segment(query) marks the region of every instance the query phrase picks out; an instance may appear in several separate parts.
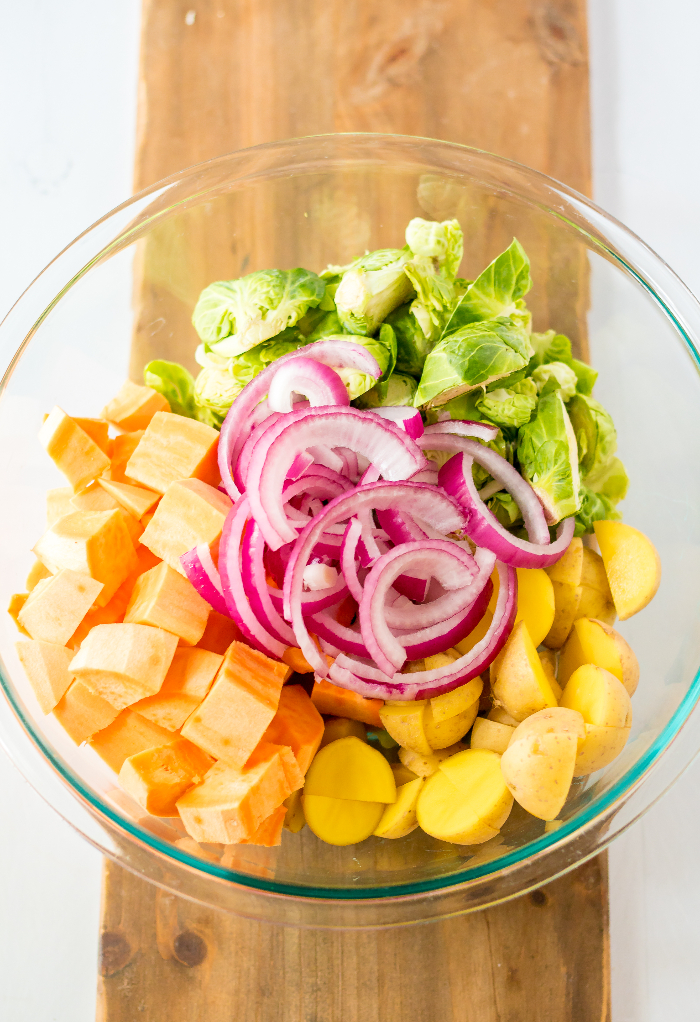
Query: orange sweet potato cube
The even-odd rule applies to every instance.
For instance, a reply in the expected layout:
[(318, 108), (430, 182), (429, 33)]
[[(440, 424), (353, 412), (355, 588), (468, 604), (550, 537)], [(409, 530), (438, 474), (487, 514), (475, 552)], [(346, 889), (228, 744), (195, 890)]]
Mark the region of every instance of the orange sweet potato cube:
[(269, 758), (275, 751), (280, 757), (290, 793), (304, 787), (304, 775), (300, 769), (293, 751), (290, 746), (270, 742), (263, 738), (247, 761), (244, 769), (249, 769), (258, 763)]
[(34, 639), (65, 646), (103, 589), (103, 585), (89, 576), (67, 569), (61, 570), (38, 583), (32, 591), (18, 615), (18, 621)]
[(17, 653), (43, 713), (49, 714), (61, 699), (71, 684), (72, 678), (69, 668), (72, 657), (72, 651), (61, 645), (38, 640), (16, 643)]
[(163, 494), (174, 481), (195, 478), (216, 486), (220, 478), (217, 461), (218, 431), (196, 420), (168, 412), (156, 412), (127, 464), (125, 470), (126, 476), (143, 486)]
[(178, 739), (178, 736), (161, 728), (129, 709), (125, 709), (106, 727), (93, 735), (89, 744), (107, 764), (118, 774), (127, 758), (145, 750), (166, 745)]
[(241, 770), (221, 762), (215, 764), (200, 785), (190, 789), (177, 803), (178, 812), (189, 835), (195, 840), (202, 842), (236, 843), (253, 836), (264, 819), (280, 806), (289, 793), (283, 765), (278, 752), (274, 750), (270, 756), (249, 769)]
[(250, 838), (241, 840), (239, 843), (244, 844), (256, 845), (266, 847), (273, 847), (281, 845), (281, 836), (284, 822), (287, 811), (286, 806), (281, 805), (268, 817), (261, 823), (255, 832)]
[(381, 729), (383, 725), (379, 716), (379, 711), (383, 704), (383, 700), (367, 698), (333, 684), (322, 678), (313, 685), (311, 698), (318, 711), (323, 714), (345, 717), (363, 722)]
[(49, 528), (58, 520), (62, 517), (72, 512), (74, 509), (71, 503), (71, 499), (73, 495), (73, 491), (72, 487), (59, 487), (47, 490), (46, 499), (46, 512), (47, 528)]
[(110, 477), (112, 481), (125, 482), (125, 467), (146, 430), (138, 430), (131, 432), (122, 434), (114, 438), (112, 442), (111, 465)]
[(105, 585), (96, 601), (98, 606), (105, 606), (136, 565), (136, 553), (122, 513), (118, 510), (98, 512), (75, 511), (61, 518), (43, 535), (34, 548), (34, 552), (52, 573), (68, 568), (91, 577)]
[(67, 644), (76, 651), (92, 628), (99, 624), (107, 624), (121, 622), (126, 611), (136, 579), (143, 573), (160, 562), (148, 549), (139, 545), (136, 551), (137, 562), (135, 567), (104, 607), (93, 607), (87, 614)]
[(277, 711), (263, 737), (263, 741), (291, 747), (302, 775), (306, 773), (320, 745), (324, 731), (324, 723), (323, 718), (301, 685), (285, 685), (282, 690)]
[(228, 649), (211, 690), (183, 727), (181, 733), (216, 758), (241, 768), (252, 754), (274, 716), (277, 709), (283, 685), (290, 673), (289, 667), (240, 642), (234, 642)]
[(162, 687), (158, 693), (132, 705), (134, 710), (151, 721), (171, 731), (178, 731), (199, 705), (207, 694), (223, 659), (221, 655), (199, 648), (180, 647), (176, 651)]
[(171, 484), (168, 488), (157, 507), (141, 538), (141, 542), (183, 575), (184, 573), (179, 557), (199, 544), (204, 543), (217, 550), (224, 523), (232, 504), (229, 497), (214, 487), (196, 479), (182, 479)]
[(158, 628), (132, 623), (98, 624), (89, 633), (71, 662), (71, 672), (94, 691), (120, 710), (143, 698), (159, 691), (172, 661), (177, 645), (177, 636)]
[(31, 638), (28, 631), (24, 627), (19, 620), (19, 615), (29, 596), (29, 593), (16, 593), (11, 595), (8, 607), (8, 612), (20, 633)]
[(170, 406), (166, 398), (153, 389), (142, 385), (137, 385), (130, 381), (126, 381), (116, 396), (103, 408), (102, 417), (113, 423), (126, 431), (132, 431), (146, 428), (157, 412), (170, 412)]
[(176, 803), (192, 785), (201, 783), (206, 773), (214, 764), (212, 758), (185, 739), (179, 738), (170, 744), (145, 750), (126, 758), (119, 772), (120, 784), (149, 814), (160, 817), (178, 817)]
[(110, 444), (108, 431), (110, 426), (104, 419), (91, 417), (79, 417), (73, 416), (73, 421), (82, 429), (86, 432), (102, 451), (109, 456), (109, 448)]
[(96, 483), (94, 483), (87, 488), (72, 496), (70, 502), (72, 510), (95, 512), (105, 511), (117, 509), (121, 506), (118, 501), (111, 496)]
[(139, 520), (157, 504), (162, 496), (154, 491), (122, 482), (102, 478), (98, 480), (98, 484), (115, 502), (118, 506), (122, 506), (129, 513)]
[(134, 585), (130, 601), (124, 616), (125, 621), (162, 628), (178, 636), (184, 645), (193, 646), (202, 638), (211, 606), (199, 595), (187, 578), (180, 574), (163, 561), (155, 567), (139, 576)]
[(54, 709), (54, 715), (72, 740), (79, 745), (88, 740), (95, 734), (108, 727), (118, 715), (119, 711), (100, 696), (91, 691), (83, 682), (75, 680), (70, 686)]
[(233, 620), (211, 609), (203, 637), (198, 642), (198, 647), (219, 654), (225, 654), (232, 641), (242, 641), (241, 631)]
[(50, 577), (51, 573), (39, 559), (36, 559), (28, 574), (25, 584), (28, 592), (31, 592), (39, 582), (46, 578)]
[(60, 408), (55, 407), (45, 420), (39, 432), (39, 439), (49, 455), (57, 466), (69, 480), (75, 492), (82, 490), (91, 482), (110, 468), (110, 460), (105, 453), (83, 429)]

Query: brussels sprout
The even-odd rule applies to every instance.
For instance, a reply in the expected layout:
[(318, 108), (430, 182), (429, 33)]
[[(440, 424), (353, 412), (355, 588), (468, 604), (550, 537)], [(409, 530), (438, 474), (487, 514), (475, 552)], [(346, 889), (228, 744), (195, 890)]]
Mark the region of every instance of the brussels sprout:
[(538, 401), (537, 388), (531, 379), (523, 379), (509, 388), (501, 388), (493, 389), (487, 392), (477, 400), (476, 406), (483, 416), (499, 426), (512, 427), (520, 427), (529, 421)]
[(560, 388), (566, 402), (576, 394), (577, 378), (574, 370), (564, 363), (556, 361), (541, 365), (534, 369), (531, 378), (540, 393), (551, 380), (555, 384), (554, 389)]
[(237, 356), (295, 324), (309, 309), (318, 306), (324, 298), (327, 286), (319, 276), (305, 269), (298, 268), (290, 270), (273, 269), (255, 272), (236, 280), (215, 282), (202, 291), (193, 314), (192, 322), (206, 349), (224, 357)]
[(586, 486), (593, 491), (598, 493), (605, 497), (614, 504), (626, 498), (629, 481), (624, 465), (618, 457), (612, 457), (608, 463), (598, 471), (587, 475), (585, 479)]
[(386, 320), (387, 324), (391, 325), (395, 333), (397, 342), (397, 357), (396, 368), (401, 372), (408, 373), (414, 376), (420, 376), (428, 353), (433, 346), (424, 333), (417, 320), (411, 311), (412, 303), (405, 303), (390, 313)]
[(442, 339), (427, 356), (415, 400), (416, 406), (443, 404), (455, 397), (478, 386), (483, 387), (526, 366), (532, 353), (526, 329), (509, 317), (483, 322), (470, 323)]
[[(343, 334), (343, 327), (341, 323), (336, 310), (325, 312), (311, 331), (306, 337), (307, 343), (331, 336), (336, 335)], [(345, 334), (346, 339), (349, 339), (349, 335)]]
[(195, 384), (195, 400), (198, 419), (216, 428), (220, 428), (233, 401), (243, 388), (243, 384), (239, 382), (226, 370), (205, 368), (198, 374)]
[(581, 469), (584, 477), (597, 474), (608, 465), (617, 448), (617, 436), (612, 418), (599, 402), (589, 396), (576, 394), (569, 403), (569, 414), (578, 446)]
[(352, 336), (345, 334), (334, 338), (360, 344), (365, 347), (376, 359), (382, 372), (379, 382), (369, 375), (350, 368), (337, 368), (336, 371), (345, 384), (350, 400), (354, 400), (364, 394), (378, 383), (382, 383), (390, 377), (396, 364), (396, 335), (389, 324), (383, 323), (377, 337), (373, 338), (358, 335)]
[(501, 524), (507, 528), (511, 527), (521, 520), (522, 516), (519, 507), (511, 495), (506, 490), (495, 494), (491, 500), (487, 501), (487, 506)]
[(408, 224), (405, 235), (407, 245), (415, 256), (431, 259), (434, 273), (439, 273), (448, 280), (454, 281), (463, 253), (463, 234), (459, 222), (455, 219), (439, 222), (429, 221), (419, 218), (414, 218)]
[(354, 403), (359, 408), (367, 409), (390, 406), (407, 406), (412, 407), (417, 384), (416, 380), (411, 376), (395, 372), (383, 382), (378, 383), (357, 399)]
[(413, 285), (406, 275), (405, 266), (411, 256), (408, 249), (386, 249), (369, 253), (354, 262), (343, 274), (342, 279), (335, 293), (335, 301), (339, 317), (344, 329), (353, 334), (372, 336), (388, 314), (414, 294)]
[(580, 480), (576, 439), (561, 393), (557, 390), (540, 398), (536, 417), (529, 423), (520, 428), (518, 436), (518, 457), (522, 474), (531, 484), (543, 506), (548, 523), (553, 524), (575, 513), (579, 506)]
[(594, 522), (602, 520), (621, 520), (621, 515), (615, 509), (613, 502), (603, 494), (597, 493), (583, 485), (581, 489), (579, 510), (576, 515), (575, 536), (581, 536), (585, 534), (594, 532), (593, 526)]
[(428, 341), (433, 345), (439, 339), (455, 302), (455, 289), (451, 282), (434, 272), (432, 260), (423, 257), (418, 257), (406, 264), (405, 271), (416, 292), (417, 297), (411, 304), (411, 313), (415, 318)]
[(445, 328), (445, 335), (453, 333), (469, 323), (512, 316), (521, 318), (524, 326), (529, 326), (529, 317), (522, 299), (532, 286), (529, 259), (519, 242), (515, 238), (508, 249), (500, 255), (477, 277), (457, 304)]
[(145, 385), (157, 391), (168, 400), (172, 412), (187, 417), (196, 418), (195, 399), (195, 382), (190, 372), (180, 364), (163, 360), (155, 360), (147, 364), (144, 370), (144, 379)]
[(598, 375), (597, 371), (580, 361), (572, 357), (570, 339), (562, 334), (557, 334), (553, 329), (543, 333), (532, 333), (530, 339), (535, 352), (531, 361), (531, 373), (536, 367), (549, 363), (561, 362), (571, 368), (575, 374), (577, 379), (576, 388), (580, 394), (590, 395)]

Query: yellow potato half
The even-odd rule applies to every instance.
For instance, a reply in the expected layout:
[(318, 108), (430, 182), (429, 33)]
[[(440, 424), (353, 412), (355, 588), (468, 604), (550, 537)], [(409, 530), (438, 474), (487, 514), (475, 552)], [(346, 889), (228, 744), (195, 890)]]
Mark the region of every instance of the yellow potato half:
[(560, 705), (580, 712), (587, 724), (609, 727), (630, 727), (632, 710), (630, 696), (620, 680), (603, 668), (591, 664), (587, 664), (578, 668), (570, 677), (562, 693)]
[(554, 593), (552, 583), (544, 569), (536, 569), (516, 568), (518, 583), (516, 625), (520, 620), (525, 622), (535, 647), (539, 646), (551, 630), (554, 621), (555, 609)]
[(375, 836), (390, 839), (397, 839), (405, 836), (413, 831), (418, 825), (416, 808), (419, 795), (424, 783), (424, 778), (417, 778), (397, 788), (397, 799), (395, 803), (386, 807), (379, 823), (374, 832)]
[(403, 764), (404, 763), (399, 762), (391, 764), (392, 774), (393, 772), (397, 789), (408, 782), (416, 779), (418, 775)]
[(515, 730), (508, 747), (501, 759), (501, 768), (504, 779), (515, 800), (527, 811), (541, 820), (554, 820), (559, 814), (570, 791), (579, 744), (585, 737), (585, 726), (580, 714), (558, 707), (541, 711), (527, 719)]
[(574, 587), (578, 586), (581, 582), (583, 563), (583, 545), (581, 537), (575, 537), (559, 560), (544, 570), (552, 581), (562, 583)]
[(459, 744), (446, 749), (433, 751), (427, 756), (423, 756), (408, 749), (399, 748), (399, 758), (402, 764), (416, 775), (422, 777), (428, 777), (436, 772), (441, 762), (464, 748)]
[(390, 765), (381, 753), (356, 737), (350, 736), (331, 743), (317, 753), (306, 775), (305, 794), (332, 798), (382, 803), (393, 803), (396, 798), (396, 786)]
[(612, 596), (602, 556), (589, 547), (583, 545), (582, 552), (582, 570), (579, 584), (587, 586), (605, 596), (608, 601), (612, 602)]
[(345, 737), (354, 736), (363, 741), (366, 741), (366, 732), (365, 725), (358, 721), (338, 717), (329, 719), (325, 724), (323, 737), (321, 741), (320, 748), (324, 747), (330, 743)]
[(579, 604), (581, 599), (582, 586), (573, 586), (567, 583), (553, 580), (552, 584), (555, 604), (555, 612), (552, 627), (543, 641), (545, 645), (551, 649), (559, 649), (566, 641), (574, 621), (578, 615)]
[(466, 750), (444, 761), (436, 772), (426, 782), (418, 797), (417, 813), (418, 823), (425, 832), (445, 841), (468, 844), (482, 843), (495, 836), (509, 815), (513, 801), (500, 772), (500, 756), (489, 750)]
[(599, 544), (610, 588), (617, 613), (621, 620), (626, 620), (644, 608), (651, 600), (657, 591), (661, 577), (661, 566), (658, 554), (653, 544), (644, 534), (623, 522), (615, 521), (601, 521), (594, 523), (595, 534)]
[(495, 706), (487, 713), (487, 719), (509, 726), (514, 728), (518, 726), (519, 722), (509, 715), (502, 707)]
[(443, 720), (435, 720), (433, 711), (430, 703), (425, 709), (425, 733), (431, 749), (436, 750), (448, 748), (460, 740), (469, 731), (477, 715), (479, 707), (478, 697), (462, 712)]
[(371, 836), (378, 825), (386, 807), (384, 803), (335, 798), (305, 793), (303, 799), (303, 811), (308, 826), (317, 837), (329, 844), (340, 846), (356, 844)]
[(478, 677), (473, 679), (466, 684), (431, 699), (430, 704), (433, 719), (435, 723), (444, 721), (463, 712), (479, 701), (483, 688), (483, 680)]
[(617, 616), (615, 606), (610, 596), (583, 583), (580, 587), (580, 597), (576, 614), (577, 619), (581, 617), (596, 618), (612, 626)]
[[(492, 609), (487, 609), (477, 625), (470, 634), (453, 647), (462, 655), (466, 655), (477, 643), (483, 639), (491, 625), (493, 612)], [(493, 604), (495, 607), (495, 600)]]
[(385, 702), (379, 711), (379, 716), (384, 727), (391, 737), (403, 748), (410, 749), (420, 755), (430, 755), (431, 749), (425, 731), (425, 711), (427, 704), (426, 700)]
[(574, 776), (590, 774), (607, 766), (618, 756), (624, 747), (630, 735), (630, 727), (608, 727), (596, 725), (585, 724), (586, 737), (579, 748), (574, 769)]
[(506, 749), (514, 732), (514, 727), (481, 717), (477, 717), (472, 728), (470, 745), (471, 749), (487, 749), (502, 754)]
[(557, 700), (545, 673), (541, 662), (524, 621), (520, 621), (513, 630), (498, 659), (495, 681), (492, 681), (492, 694), (497, 703), (505, 708), (506, 712), (516, 720), (521, 721), (533, 713), (546, 707), (557, 705)]
[(557, 660), (555, 650), (545, 649), (543, 650), (538, 650), (538, 654), (542, 667), (556, 698), (559, 699), (561, 695), (562, 689), (557, 679)]
[(628, 644), (616, 630), (603, 622), (582, 618), (575, 622), (571, 633), (561, 653), (559, 671), (561, 681), (565, 685), (575, 670), (586, 664), (593, 664), (603, 668), (616, 676), (623, 684), (630, 696), (634, 694), (639, 680), (639, 666), (636, 656)]

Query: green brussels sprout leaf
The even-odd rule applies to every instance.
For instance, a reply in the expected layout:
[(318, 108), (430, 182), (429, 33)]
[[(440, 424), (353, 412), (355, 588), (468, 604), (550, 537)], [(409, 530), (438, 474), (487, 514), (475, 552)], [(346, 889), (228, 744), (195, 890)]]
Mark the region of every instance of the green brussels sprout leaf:
[(497, 425), (508, 427), (521, 427), (529, 421), (538, 403), (537, 387), (531, 379), (523, 379), (508, 388), (503, 387), (489, 390), (477, 399), (476, 406), (483, 417)]
[(408, 300), (414, 293), (413, 285), (406, 275), (405, 266), (410, 256), (408, 249), (386, 249), (368, 253), (354, 262), (343, 274), (342, 279), (335, 293), (336, 308), (344, 330), (354, 334), (368, 336), (375, 334), (380, 324), (392, 310)]
[(407, 245), (415, 256), (431, 260), (434, 272), (439, 273), (447, 280), (454, 281), (463, 256), (463, 233), (459, 222), (455, 219), (440, 222), (430, 221), (415, 217), (408, 224), (405, 235)]
[(513, 315), (526, 316), (523, 298), (532, 286), (528, 256), (515, 238), (510, 246), (493, 261), (475, 280), (458, 302), (445, 328), (445, 335), (453, 333), (469, 323), (506, 317)]
[(145, 385), (157, 391), (168, 400), (172, 412), (186, 417), (197, 418), (195, 404), (195, 381), (191, 373), (180, 364), (163, 360), (154, 360), (147, 364), (144, 370), (144, 379)]
[(576, 439), (560, 390), (540, 397), (536, 416), (531, 422), (521, 427), (518, 436), (518, 457), (522, 474), (531, 484), (543, 506), (548, 524), (554, 524), (577, 512), (579, 505), (580, 477)]
[(364, 409), (392, 406), (407, 406), (412, 407), (415, 393), (417, 386), (417, 382), (412, 376), (395, 372), (387, 379), (378, 383), (354, 401), (356, 407)]

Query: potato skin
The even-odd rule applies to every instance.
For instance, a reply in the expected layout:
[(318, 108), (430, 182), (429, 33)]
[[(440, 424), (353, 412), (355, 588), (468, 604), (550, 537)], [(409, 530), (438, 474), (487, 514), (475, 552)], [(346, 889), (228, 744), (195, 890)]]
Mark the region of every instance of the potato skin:
[(555, 819), (559, 814), (567, 798), (573, 778), (578, 747), (585, 737), (584, 719), (578, 711), (557, 707), (543, 710), (530, 716), (515, 729), (508, 746), (501, 759), (501, 768), (506, 784), (517, 802), (527, 811), (538, 818), (547, 821)]

